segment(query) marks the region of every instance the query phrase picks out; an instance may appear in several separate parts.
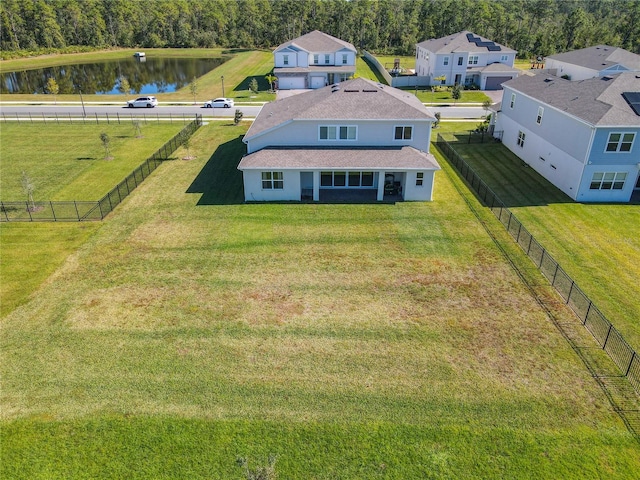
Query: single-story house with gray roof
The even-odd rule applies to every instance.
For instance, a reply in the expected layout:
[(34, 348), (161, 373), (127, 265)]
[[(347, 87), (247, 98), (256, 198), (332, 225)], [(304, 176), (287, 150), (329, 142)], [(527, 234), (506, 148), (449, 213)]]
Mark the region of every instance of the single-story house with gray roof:
[(414, 201), (432, 201), (435, 171), (441, 169), (434, 156), (428, 152), (432, 123), (435, 119), (413, 94), (368, 80), (359, 78), (277, 100), (264, 106), (243, 139), (248, 151), (237, 167), (243, 174), (245, 201), (273, 201), (330, 200), (332, 195), (357, 192), (373, 201), (397, 200)]
[(598, 45), (590, 47), (567, 52), (546, 57), (546, 69), (555, 70), (556, 76), (567, 76), (569, 80), (577, 81), (591, 78), (617, 74), (623, 72), (640, 73), (640, 55), (633, 53), (621, 48), (604, 45)]

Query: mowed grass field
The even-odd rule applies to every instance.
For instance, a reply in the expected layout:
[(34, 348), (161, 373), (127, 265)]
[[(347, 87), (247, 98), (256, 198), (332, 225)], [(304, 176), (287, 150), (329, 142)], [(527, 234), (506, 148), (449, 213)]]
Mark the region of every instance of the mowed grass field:
[[(445, 167), (437, 176), (434, 202), (388, 205), (242, 204), (241, 176), (235, 167), (243, 150), (241, 136), (247, 128), (213, 123), (198, 130), (191, 149), (198, 159), (165, 163), (111, 214), (24, 303), (3, 318), (0, 338), (2, 478), (243, 478), (235, 459), (242, 455), (255, 465), (276, 454), (278, 478), (632, 478), (640, 469), (640, 445), (613, 411), (607, 399), (476, 218), (459, 192), (462, 183)], [(25, 249), (19, 241), (4, 243), (3, 249)], [(2, 224), (3, 234), (24, 225)]]
[[(23, 170), (35, 185), (33, 196), (36, 201), (76, 201), (99, 200), (160, 147), (184, 127), (182, 122), (144, 123), (141, 116), (141, 136), (138, 136), (133, 124), (123, 118), (121, 123), (82, 124), (54, 123), (45, 124), (3, 123), (0, 127), (0, 199), (7, 201), (28, 200), (21, 182)], [(110, 154), (108, 160), (100, 136), (103, 132), (109, 136)]]
[(640, 351), (640, 297), (638, 293), (638, 280), (640, 276), (640, 206), (629, 204), (583, 204), (574, 202), (500, 144), (467, 145), (464, 140), (454, 147), (513, 212), (523, 224), (555, 259), (623, 335), (636, 351)]

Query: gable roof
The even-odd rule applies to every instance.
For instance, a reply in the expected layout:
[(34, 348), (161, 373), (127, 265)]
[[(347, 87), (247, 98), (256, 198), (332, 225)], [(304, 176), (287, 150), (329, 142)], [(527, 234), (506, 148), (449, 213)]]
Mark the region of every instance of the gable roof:
[(284, 98), (264, 105), (260, 112), (244, 137), (244, 142), (267, 131), (294, 120), (394, 120), (407, 119), (433, 121), (433, 117), (422, 103), (411, 93), (361, 78), (344, 82)]
[(504, 83), (503, 86), (515, 90), (583, 120), (595, 126), (635, 126), (640, 128), (640, 116), (636, 115), (630, 105), (623, 96), (623, 92), (640, 92), (640, 76), (633, 73), (622, 73), (611, 77), (599, 77), (578, 81), (572, 81), (553, 76), (541, 74), (537, 75), (525, 75)]
[(317, 30), (315, 30), (306, 34), (284, 43), (278, 46), (274, 51), (278, 51), (292, 46), (308, 52), (334, 52), (339, 50), (346, 49), (356, 52), (356, 48), (352, 44)]
[(587, 68), (598, 71), (603, 70), (615, 65), (622, 65), (628, 69), (634, 71), (640, 71), (640, 55), (628, 51), (621, 48), (604, 45), (598, 45), (590, 47), (549, 56), (547, 58)]
[(442, 54), (460, 52), (483, 53), (494, 51), (499, 51), (503, 53), (517, 53), (516, 51), (487, 39), (476, 35), (468, 31), (463, 31), (444, 37), (427, 40), (416, 45), (436, 54)]

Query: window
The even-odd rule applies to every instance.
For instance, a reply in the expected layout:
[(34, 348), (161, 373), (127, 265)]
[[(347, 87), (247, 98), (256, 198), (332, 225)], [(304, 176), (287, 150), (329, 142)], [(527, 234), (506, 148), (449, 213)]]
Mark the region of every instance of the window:
[(508, 56), (506, 55), (502, 55), (500, 59), (500, 62), (507, 62), (508, 60)]
[(346, 184), (346, 172), (343, 171), (339, 172), (334, 172), (333, 175), (333, 185), (336, 187), (344, 187)]
[(373, 172), (362, 172), (361, 177), (361, 185), (364, 186), (373, 186), (374, 176)]
[(525, 142), (525, 133), (521, 131), (519, 131), (517, 143), (518, 146), (523, 147)]
[(287, 55), (283, 55), (283, 64), (285, 65), (289, 65), (289, 56)]
[(627, 172), (594, 172), (590, 185), (590, 190), (619, 190), (623, 189), (627, 176)]
[(273, 172), (267, 171), (269, 172), (262, 172), (262, 189), (283, 189), (283, 172)]
[(538, 110), (536, 121), (536, 123), (540, 125), (542, 120), (544, 109), (543, 107), (539, 107)]
[(471, 65), (477, 65), (478, 63), (478, 58), (480, 58), (476, 55), (471, 55), (473, 56), (469, 56), (468, 64)]
[(610, 133), (607, 141), (606, 152), (630, 152), (634, 141), (635, 133)]
[(323, 187), (344, 187), (348, 185), (348, 187), (373, 187), (373, 179), (374, 177), (373, 172), (348, 171), (350, 172), (342, 171), (337, 171), (333, 172), (329, 171), (322, 171), (320, 178), (320, 185)]
[(329, 64), (330, 62), (330, 55), (326, 54), (325, 54), (324, 58), (324, 62), (325, 64)]
[(459, 66), (463, 65), (463, 63), (464, 57), (459, 57), (458, 60), (458, 64)]
[(348, 59), (348, 55), (346, 54), (342, 54), (342, 64), (345, 65), (347, 64)]
[(396, 126), (395, 129), (394, 139), (397, 140), (411, 140), (412, 138), (412, 126)]
[(321, 178), (320, 185), (324, 187), (328, 187), (333, 186), (333, 181), (332, 172), (321, 172)]
[(424, 177), (424, 173), (422, 172), (417, 172), (416, 175), (416, 186), (423, 186)]
[(512, 109), (513, 109), (515, 104), (516, 96), (516, 95), (517, 94), (513, 93), (511, 94), (510, 107)]
[(447, 56), (445, 56), (443, 60), (443, 63), (446, 67), (449, 63), (449, 57)]
[(313, 57), (313, 62), (314, 64), (318, 64), (319, 62), (319, 56), (318, 54), (314, 54)]
[(319, 140), (357, 140), (357, 126), (319, 126)]

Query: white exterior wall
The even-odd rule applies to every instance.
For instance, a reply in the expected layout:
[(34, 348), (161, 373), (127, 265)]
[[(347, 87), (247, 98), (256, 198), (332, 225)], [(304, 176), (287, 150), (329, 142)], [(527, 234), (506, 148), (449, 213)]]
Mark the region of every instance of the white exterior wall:
[(553, 59), (546, 59), (545, 68), (550, 69), (557, 69), (557, 76), (569, 75), (571, 81), (577, 81), (597, 77), (598, 75), (598, 71), (591, 69), (563, 62)]
[(405, 185), (403, 191), (403, 196), (405, 201), (431, 201), (433, 197), (433, 190), (435, 171), (430, 170), (428, 171), (419, 171), (424, 173), (423, 186), (416, 186), (417, 171), (407, 171), (405, 178)]
[[(504, 111), (499, 113), (496, 123), (496, 130), (503, 130), (502, 141), (505, 146), (545, 178), (570, 197), (576, 201), (580, 186), (584, 164), (565, 151), (552, 144), (540, 135), (540, 131), (527, 128), (505, 115)], [(520, 147), (517, 143), (520, 130), (526, 134), (524, 147)]]
[[(431, 122), (410, 120), (384, 121), (377, 120), (373, 121), (337, 121), (333, 120), (324, 122), (319, 120), (310, 121), (298, 120), (290, 123), (252, 139), (247, 142), (247, 153), (252, 153), (268, 146), (337, 146), (347, 148), (351, 146), (410, 146), (428, 153), (431, 130)], [(319, 141), (319, 125), (357, 125), (357, 140), (352, 140)], [(395, 126), (413, 126), (413, 140), (394, 140)]]
[(243, 170), (243, 177), (245, 201), (299, 201), (301, 197), (300, 170), (281, 170), (273, 169), (269, 171), (283, 171), (283, 189), (262, 189), (262, 171), (268, 171), (264, 168), (263, 170)]

